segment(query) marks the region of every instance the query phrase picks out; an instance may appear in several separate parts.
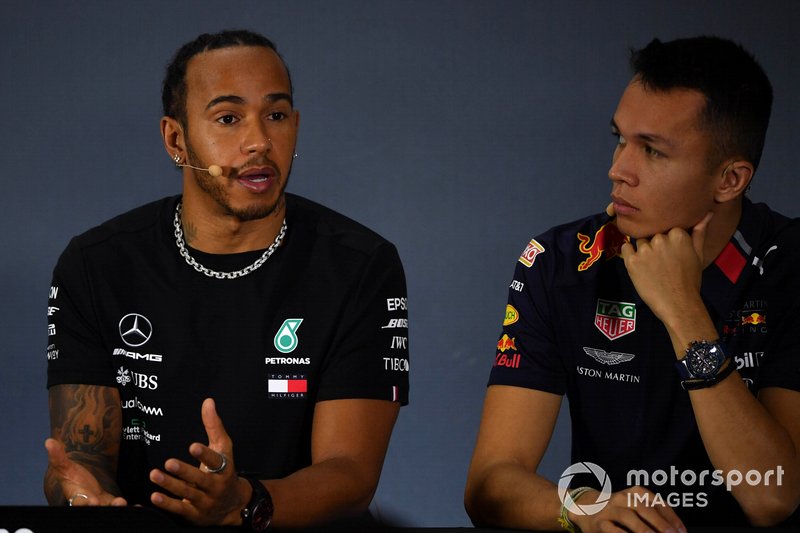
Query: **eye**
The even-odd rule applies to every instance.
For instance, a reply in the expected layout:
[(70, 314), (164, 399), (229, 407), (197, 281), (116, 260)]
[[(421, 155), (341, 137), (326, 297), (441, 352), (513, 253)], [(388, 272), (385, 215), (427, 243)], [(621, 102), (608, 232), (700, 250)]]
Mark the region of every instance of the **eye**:
[(283, 112), (275, 111), (277, 112), (272, 112), (267, 115), (267, 118), (272, 121), (281, 121), (286, 119), (287, 115)]
[(625, 138), (617, 131), (613, 129), (611, 133), (613, 137), (617, 139), (617, 144), (619, 145), (623, 145), (627, 144), (627, 142)]
[(231, 125), (237, 122), (239, 120), (235, 116), (231, 114), (227, 114), (219, 117), (215, 120), (219, 123), (226, 125)]
[(654, 158), (663, 157), (664, 154), (648, 145), (644, 145), (643, 149), (647, 155)]

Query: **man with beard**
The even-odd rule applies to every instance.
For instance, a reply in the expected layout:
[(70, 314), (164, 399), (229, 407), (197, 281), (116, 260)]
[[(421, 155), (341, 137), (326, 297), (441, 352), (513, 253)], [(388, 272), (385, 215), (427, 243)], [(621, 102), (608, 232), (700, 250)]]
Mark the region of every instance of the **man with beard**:
[(316, 203), (285, 192), (294, 155), (299, 121), (288, 70), (272, 42), (258, 34), (241, 30), (202, 35), (178, 50), (164, 77), (161, 130), (167, 155), (182, 170), (183, 194), (152, 203), (117, 217), (71, 240), (55, 268), (50, 295), (50, 350), (58, 351), (47, 367), (51, 423), (45, 491), (50, 504), (89, 505), (151, 504), (199, 525), (242, 525), (254, 531), (274, 526), (305, 526), (364, 515), (376, 488), (391, 433), (400, 405), (407, 403), (408, 377), (406, 287), (402, 266), (394, 246), (370, 230)]

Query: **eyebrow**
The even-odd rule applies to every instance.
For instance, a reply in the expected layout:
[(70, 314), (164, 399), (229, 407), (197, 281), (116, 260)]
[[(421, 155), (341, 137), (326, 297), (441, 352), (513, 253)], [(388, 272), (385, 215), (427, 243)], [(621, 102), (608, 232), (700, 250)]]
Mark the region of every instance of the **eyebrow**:
[[(635, 135), (637, 139), (650, 143), (659, 143), (671, 147), (675, 146), (674, 142), (662, 136), (656, 134), (644, 133), (639, 133)], [(613, 117), (610, 122), (610, 126), (614, 132), (619, 133), (620, 130)]]
[[(206, 111), (217, 105), (225, 102), (240, 105), (245, 104), (246, 100), (240, 96), (236, 95), (221, 95), (212, 99), (206, 106)], [(274, 103), (285, 99), (291, 105), (293, 105), (293, 100), (291, 95), (287, 93), (271, 93), (262, 98), (269, 103)]]

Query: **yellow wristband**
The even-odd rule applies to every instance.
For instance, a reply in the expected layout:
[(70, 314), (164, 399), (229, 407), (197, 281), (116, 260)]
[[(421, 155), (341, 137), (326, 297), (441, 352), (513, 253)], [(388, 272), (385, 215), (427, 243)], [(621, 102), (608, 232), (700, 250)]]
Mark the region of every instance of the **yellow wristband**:
[(595, 490), (590, 487), (580, 487), (567, 492), (566, 501), (562, 502), (560, 517), (559, 517), (558, 522), (562, 528), (570, 533), (580, 533), (580, 528), (569, 519), (567, 505), (575, 502), (575, 500), (588, 491)]

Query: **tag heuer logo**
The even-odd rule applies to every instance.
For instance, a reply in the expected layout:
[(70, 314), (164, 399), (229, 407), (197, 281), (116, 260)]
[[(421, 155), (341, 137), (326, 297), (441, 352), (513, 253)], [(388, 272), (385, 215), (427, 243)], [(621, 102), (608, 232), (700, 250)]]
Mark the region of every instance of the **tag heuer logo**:
[(610, 340), (615, 340), (634, 331), (636, 322), (636, 314), (635, 303), (617, 302), (600, 299), (598, 298), (595, 319), (595, 326)]

